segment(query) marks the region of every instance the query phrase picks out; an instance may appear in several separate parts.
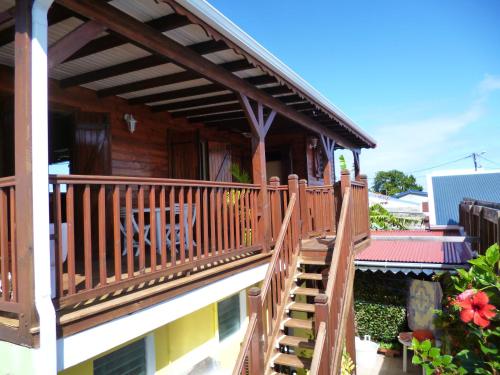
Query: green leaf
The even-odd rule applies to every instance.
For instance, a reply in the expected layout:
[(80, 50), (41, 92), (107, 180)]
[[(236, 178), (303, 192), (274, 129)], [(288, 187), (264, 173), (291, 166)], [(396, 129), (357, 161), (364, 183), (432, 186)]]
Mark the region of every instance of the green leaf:
[(426, 341), (421, 342), (420, 347), (422, 351), (427, 352), (431, 349), (432, 345), (431, 346), (431, 341), (427, 339), (428, 340), (424, 340)]
[(443, 355), (441, 359), (442, 359), (442, 361), (443, 365), (447, 366), (447, 365), (451, 364), (451, 363), (453, 359), (454, 358), (450, 355)]
[(418, 365), (422, 363), (423, 362), (421, 358), (416, 354), (414, 355), (413, 355), (412, 359), (412, 363), (416, 365)]
[(495, 245), (490, 246), (486, 251), (485, 257), (487, 262), (489, 263), (489, 265), (493, 266), (499, 261), (500, 253), (498, 244), (493, 244)]
[(435, 358), (436, 358), (440, 356), (440, 349), (435, 347), (432, 347), (429, 351), (429, 356)]
[(491, 348), (487, 346), (483, 345), (484, 344), (480, 341), (479, 340), (479, 344), (482, 352), (487, 355), (490, 354), (494, 354), (494, 355), (498, 353), (498, 350), (495, 348)]

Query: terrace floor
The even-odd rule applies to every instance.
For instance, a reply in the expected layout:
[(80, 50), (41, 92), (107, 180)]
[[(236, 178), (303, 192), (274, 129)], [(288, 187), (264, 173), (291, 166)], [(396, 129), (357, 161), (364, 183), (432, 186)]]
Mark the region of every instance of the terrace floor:
[(361, 375), (422, 375), (422, 369), (418, 366), (413, 365), (411, 362), (411, 353), (409, 350), (408, 361), (408, 369), (406, 373), (403, 372), (403, 361), (402, 357), (397, 357), (391, 358), (377, 353), (377, 359), (375, 365), (370, 367), (363, 367), (362, 364), (358, 364), (356, 375)]

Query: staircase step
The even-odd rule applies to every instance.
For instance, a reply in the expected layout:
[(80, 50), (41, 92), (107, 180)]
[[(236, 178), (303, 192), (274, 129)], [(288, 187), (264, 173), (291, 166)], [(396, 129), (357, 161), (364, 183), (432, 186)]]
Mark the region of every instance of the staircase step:
[(291, 302), (287, 307), (288, 310), (298, 311), (303, 312), (314, 313), (315, 311), (315, 305), (313, 304), (304, 303), (296, 302)]
[(307, 280), (311, 280), (322, 281), (323, 277), (323, 275), (318, 273), (312, 273), (298, 272), (295, 276), (296, 279)]
[(297, 288), (293, 288), (290, 293), (296, 295), (315, 296), (316, 296), (322, 293), (323, 291), (317, 288), (313, 288), (295, 287)]
[(298, 266), (303, 265), (318, 265), (322, 266), (327, 265), (330, 263), (323, 259), (322, 259), (300, 258), (298, 262)]
[(312, 320), (308, 320), (295, 318), (287, 318), (283, 323), (284, 327), (290, 328), (311, 329), (313, 328), (313, 324)]
[(301, 337), (293, 336), (283, 336), (283, 337), (279, 339), (278, 343), (283, 346), (289, 346), (298, 348), (303, 349), (314, 349), (315, 343), (314, 341), (310, 341), (309, 339)]
[(311, 360), (309, 359), (299, 357), (295, 355), (279, 353), (274, 359), (273, 357), (273, 361), (275, 365), (279, 365), (286, 366), (294, 368), (301, 368), (306, 369), (310, 368), (311, 364)]

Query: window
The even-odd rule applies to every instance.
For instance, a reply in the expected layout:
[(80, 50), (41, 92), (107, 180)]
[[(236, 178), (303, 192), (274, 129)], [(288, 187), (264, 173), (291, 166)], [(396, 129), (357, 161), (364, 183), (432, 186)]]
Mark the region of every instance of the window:
[(240, 329), (240, 298), (239, 294), (236, 294), (224, 300), (223, 300), (218, 303), (218, 320), (219, 338), (219, 342), (230, 336), (236, 332)]
[(94, 362), (94, 375), (147, 375), (146, 352), (146, 339), (141, 339), (100, 358), (96, 359)]

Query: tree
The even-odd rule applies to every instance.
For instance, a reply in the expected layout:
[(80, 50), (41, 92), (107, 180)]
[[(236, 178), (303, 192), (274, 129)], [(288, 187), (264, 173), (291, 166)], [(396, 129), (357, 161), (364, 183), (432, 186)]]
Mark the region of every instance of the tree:
[(372, 230), (408, 230), (410, 225), (415, 224), (420, 224), (421, 220), (409, 218), (400, 217), (396, 216), (388, 211), (383, 207), (379, 204), (375, 204), (369, 208), (370, 226)]
[(402, 172), (398, 170), (391, 170), (389, 171), (381, 171), (377, 172), (372, 188), (374, 192), (385, 194), (390, 196), (395, 194), (409, 190), (413, 190), (422, 191), (423, 187), (417, 184), (414, 175), (407, 175)]

